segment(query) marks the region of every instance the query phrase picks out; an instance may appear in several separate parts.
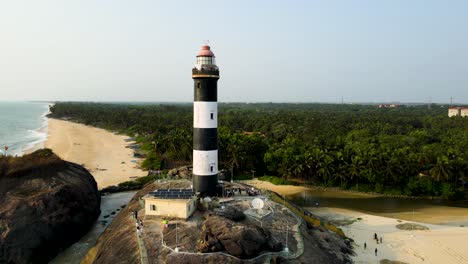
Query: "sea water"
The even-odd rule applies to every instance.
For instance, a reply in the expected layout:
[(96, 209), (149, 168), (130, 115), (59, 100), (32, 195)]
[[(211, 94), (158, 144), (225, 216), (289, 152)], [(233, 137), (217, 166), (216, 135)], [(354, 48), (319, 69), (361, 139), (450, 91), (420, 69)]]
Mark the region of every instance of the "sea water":
[(0, 155), (5, 153), (5, 146), (8, 147), (7, 154), (12, 156), (21, 155), (26, 151), (35, 148), (39, 148), (47, 138), (47, 120), (46, 116), (49, 111), (49, 107), (50, 103), (30, 102), (0, 102)]

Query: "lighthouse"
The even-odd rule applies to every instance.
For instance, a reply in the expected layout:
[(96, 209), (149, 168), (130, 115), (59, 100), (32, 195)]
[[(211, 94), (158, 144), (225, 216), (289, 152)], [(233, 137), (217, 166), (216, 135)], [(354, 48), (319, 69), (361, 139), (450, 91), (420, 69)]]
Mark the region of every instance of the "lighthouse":
[(194, 191), (204, 195), (215, 195), (217, 192), (218, 157), (217, 128), (217, 82), (219, 78), (219, 70), (215, 62), (215, 56), (208, 45), (203, 45), (197, 56), (196, 64), (192, 70), (192, 77), (194, 81), (193, 125), (193, 185)]

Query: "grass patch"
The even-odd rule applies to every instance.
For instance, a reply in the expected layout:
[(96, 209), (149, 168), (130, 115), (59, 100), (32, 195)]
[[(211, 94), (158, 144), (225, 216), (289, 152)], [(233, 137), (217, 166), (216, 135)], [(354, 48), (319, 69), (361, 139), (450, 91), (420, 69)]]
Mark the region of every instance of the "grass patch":
[(161, 176), (155, 175), (150, 175), (142, 177), (141, 177), (134, 180), (123, 182), (118, 184), (118, 186), (110, 186), (105, 188), (101, 190), (101, 193), (111, 193), (127, 191), (136, 190), (142, 189), (146, 184), (156, 181), (158, 179), (160, 179), (164, 176), (160, 175)]

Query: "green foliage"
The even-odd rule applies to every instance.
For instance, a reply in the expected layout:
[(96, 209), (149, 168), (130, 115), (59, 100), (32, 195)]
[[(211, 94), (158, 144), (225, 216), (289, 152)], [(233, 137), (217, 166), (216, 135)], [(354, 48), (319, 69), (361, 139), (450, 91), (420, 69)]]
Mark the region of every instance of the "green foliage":
[(276, 185), (298, 185), (298, 183), (294, 181), (286, 180), (282, 178), (274, 176), (263, 176), (258, 178), (259, 180), (266, 181), (270, 182)]
[(143, 169), (150, 170), (157, 170), (161, 169), (161, 161), (157, 156), (157, 154), (153, 152), (149, 152), (145, 160), (142, 162), (141, 166)]
[[(291, 104), (247, 104), (232, 103), (219, 105), (219, 117), (218, 142), (220, 167), (231, 171), (235, 176), (250, 175), (254, 170), (256, 175), (274, 175), (286, 180), (295, 178), (308, 183), (326, 186), (338, 186), (360, 191), (373, 191), (381, 193), (418, 195), (436, 195), (453, 196), (453, 190), (442, 185), (446, 182), (458, 191), (468, 179), (468, 118), (447, 118), (447, 107), (435, 107), (430, 110), (423, 106), (403, 106), (393, 109), (380, 109), (374, 105)], [(87, 124), (123, 132), (134, 136), (148, 156), (142, 166), (147, 169), (166, 169), (191, 163), (192, 153), (192, 104), (169, 105), (165, 104), (102, 104), (80, 103), (57, 103), (51, 109), (51, 117), (67, 118)]]
[(432, 180), (428, 177), (419, 178), (417, 177), (412, 177), (407, 185), (407, 187), (405, 193), (406, 195), (417, 196), (428, 196), (435, 195), (435, 185)]
[(125, 187), (129, 189), (140, 189), (147, 184), (154, 181), (158, 179), (158, 176), (156, 175), (149, 175), (147, 176), (141, 177), (136, 179), (132, 181), (128, 181), (118, 184), (119, 187)]

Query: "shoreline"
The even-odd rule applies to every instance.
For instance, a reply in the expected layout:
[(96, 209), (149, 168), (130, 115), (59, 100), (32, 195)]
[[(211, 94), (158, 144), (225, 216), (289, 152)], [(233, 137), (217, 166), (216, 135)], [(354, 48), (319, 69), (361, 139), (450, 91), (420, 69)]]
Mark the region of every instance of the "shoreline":
[[(424, 213), (432, 216), (427, 221), (442, 220), (451, 220), (443, 224), (434, 224), (418, 221), (413, 221), (414, 213), (406, 216), (404, 212), (399, 214), (375, 214), (334, 207), (314, 207), (308, 206), (303, 208), (315, 215), (330, 221), (344, 232), (346, 236), (354, 240), (354, 250), (356, 255), (351, 257), (355, 263), (378, 263), (382, 260), (402, 261), (406, 263), (468, 263), (468, 254), (465, 243), (468, 239), (468, 215), (464, 209), (446, 207), (429, 208)], [(256, 181), (250, 181), (255, 187), (271, 190), (285, 196), (289, 196), (300, 193), (309, 189), (302, 186), (284, 185), (275, 185), (269, 182)], [(412, 223), (421, 225), (429, 228), (429, 230), (400, 230), (395, 226), (407, 223)], [(374, 232), (383, 239), (383, 243), (378, 244), (373, 239)], [(372, 198), (371, 194), (352, 194), (358, 196)], [(376, 257), (375, 252), (376, 247), (378, 252)], [(365, 243), (368, 248), (363, 248)]]
[[(244, 182), (257, 188), (270, 190), (290, 198), (302, 194), (309, 191), (309, 199), (324, 200), (322, 201), (341, 199), (359, 202), (361, 199), (364, 204), (367, 199), (374, 200), (379, 200), (379, 198), (390, 199), (398, 199), (389, 206), (394, 206), (400, 203), (403, 207), (399, 210), (387, 211), (381, 211), (374, 209), (376, 205), (368, 207), (356, 208), (346, 203), (341, 203), (325, 205), (321, 203), (319, 208), (326, 207), (345, 208), (354, 212), (379, 216), (410, 221), (416, 221), (431, 224), (453, 226), (468, 226), (468, 207), (460, 207), (439, 203), (431, 204), (421, 198), (422, 204), (415, 207), (403, 206), (406, 200), (399, 200), (403, 198), (388, 197), (363, 193), (354, 193), (331, 190), (308, 188), (302, 186), (286, 185), (275, 185), (269, 182), (257, 180), (250, 180)], [(311, 207), (310, 206), (298, 205), (302, 207)]]
[(32, 142), (27, 144), (22, 148), (19, 156), (24, 156), (22, 155), (30, 154), (35, 151), (44, 148), (46, 142), (48, 137), (48, 118), (47, 116), (51, 113), (50, 111), (50, 107), (54, 105), (52, 104), (47, 104), (47, 109), (40, 117), (42, 120), (42, 125), (38, 128), (30, 131), (33, 133), (37, 133), (45, 135), (44, 136)]
[[(440, 196), (420, 196), (400, 195), (396, 195), (380, 193), (372, 192), (366, 192), (344, 189), (337, 187), (326, 187), (318, 185), (310, 185), (298, 183), (298, 185), (274, 185), (277, 186), (302, 187), (309, 190), (330, 191), (339, 192), (345, 194), (361, 196), (374, 197), (396, 198), (405, 199), (412, 199), (416, 200), (420, 199), (425, 200), (443, 200), (452, 201), (448, 199), (444, 198)], [(259, 180), (257, 177), (255, 180), (244, 180), (247, 181), (259, 182), (263, 183), (266, 182), (270, 183), (271, 182)], [(292, 193), (286, 195), (292, 195), (299, 194), (301, 191), (298, 189)], [(453, 201), (454, 202), (468, 202), (468, 200), (464, 199), (454, 200)]]
[[(351, 257), (357, 263), (378, 263), (379, 260), (386, 259), (408, 263), (468, 263), (468, 252), (465, 248), (465, 243), (468, 239), (468, 228), (442, 225), (437, 225), (413, 221), (409, 221), (357, 212), (352, 210), (328, 207), (329, 208), (306, 208), (315, 214), (328, 220), (343, 224), (338, 226), (343, 230), (346, 236), (354, 240), (354, 250), (356, 255)], [(395, 227), (397, 224), (413, 223), (427, 227), (430, 230), (401, 230)], [(383, 243), (378, 244), (373, 239), (374, 233), (383, 238)], [(375, 251), (376, 247), (378, 251), (375, 257)], [(364, 249), (364, 243), (368, 245)]]
[(128, 141), (129, 137), (125, 135), (118, 135), (103, 129), (89, 126), (69, 121), (59, 120), (61, 119), (48, 118), (48, 134), (47, 139), (44, 143), (44, 147), (52, 149), (59, 157), (65, 160), (79, 164), (85, 167), (94, 177), (100, 190), (108, 186), (117, 185), (122, 182), (133, 180), (139, 177), (146, 176), (148, 173), (140, 169), (139, 165), (143, 159), (133, 157), (133, 150), (126, 147), (134, 142)]

